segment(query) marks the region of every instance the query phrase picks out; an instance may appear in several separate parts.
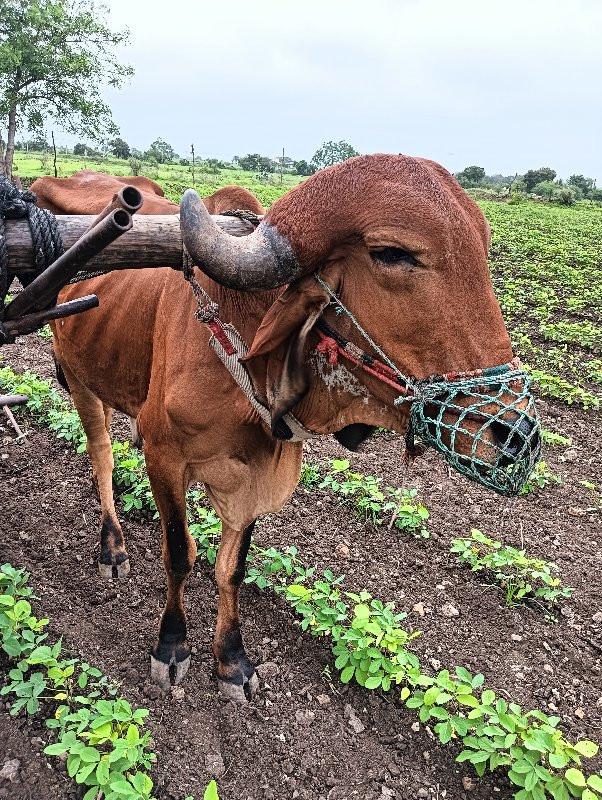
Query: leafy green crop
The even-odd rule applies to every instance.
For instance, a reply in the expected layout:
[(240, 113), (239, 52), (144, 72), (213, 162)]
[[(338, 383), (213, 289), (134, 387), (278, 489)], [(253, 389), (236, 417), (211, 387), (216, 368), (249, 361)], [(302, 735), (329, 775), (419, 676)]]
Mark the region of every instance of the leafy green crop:
[(524, 712), (520, 706), (497, 697), (492, 689), (481, 690), (484, 680), (483, 674), (473, 675), (463, 667), (455, 667), (455, 675), (443, 669), (434, 678), (418, 672), (409, 675), (409, 683), (417, 688), (404, 687), (401, 695), (408, 707), (418, 710), (420, 721), (434, 723), (434, 730), (443, 745), (457, 738), (464, 746), (456, 761), (472, 763), (478, 775), (504, 767), (512, 783), (520, 789), (514, 793), (515, 800), (568, 800), (572, 797), (579, 797), (583, 800), (600, 800), (596, 791), (602, 791), (602, 779), (595, 774), (587, 778), (575, 765), (580, 766), (582, 757), (591, 758), (598, 752), (598, 746), (587, 739), (572, 744), (564, 738), (562, 731), (558, 729), (560, 717), (551, 717), (538, 710)]
[(551, 483), (561, 484), (563, 479), (548, 470), (546, 461), (542, 460), (536, 464), (535, 468), (527, 480), (519, 494), (528, 494), (539, 491)]
[[(30, 601), (33, 597), (27, 573), (4, 563), (0, 568), (0, 640), (4, 651), (12, 661), (7, 681), (0, 691), (1, 696), (14, 697), (10, 709), (12, 716), (21, 713), (34, 714), (43, 709), (52, 713), (46, 721), (47, 727), (56, 731), (59, 740), (46, 746), (44, 753), (53, 756), (66, 756), (67, 774), (86, 789), (82, 800), (151, 800), (153, 784), (148, 774), (155, 760), (154, 754), (149, 751), (150, 732), (140, 730), (149, 712), (143, 708), (133, 709), (128, 701), (118, 696), (116, 687), (97, 669), (77, 658), (63, 659), (61, 639), (51, 646), (45, 643), (48, 635), (42, 631), (48, 623), (47, 619), (37, 619), (32, 613)], [(213, 780), (205, 791), (205, 800), (217, 800), (217, 788)]]
[(515, 205), (509, 203), (479, 202), (490, 223), (492, 235), (491, 267), (494, 284), (514, 346), (522, 359), (529, 362), (536, 387), (540, 393), (585, 408), (598, 408), (602, 394), (598, 388), (601, 376), (594, 357), (602, 346), (602, 328), (598, 325), (602, 315), (602, 242), (599, 233), (602, 222), (602, 209), (583, 204), (568, 208), (525, 202)]
[(409, 533), (417, 538), (428, 538), (429, 534), (425, 524), (429, 517), (429, 512), (423, 504), (416, 500), (417, 489), (394, 488), (389, 486), (380, 489), (381, 480), (372, 476), (366, 476), (350, 471), (350, 460), (335, 460), (331, 460), (331, 470), (319, 484), (320, 488), (327, 488), (344, 498), (346, 502), (351, 502), (362, 519), (376, 525), (383, 525), (385, 514), (389, 519), (389, 527), (395, 525), (398, 529)]
[(483, 572), (491, 577), (505, 593), (505, 600), (508, 605), (516, 605), (522, 600), (536, 599), (549, 603), (556, 603), (559, 599), (570, 597), (574, 589), (562, 586), (560, 578), (553, 575), (558, 566), (545, 560), (528, 557), (524, 550), (504, 545), (499, 541), (486, 536), (477, 529), (472, 529), (470, 538), (453, 539), (451, 550), (461, 562), (469, 565), (474, 572)]

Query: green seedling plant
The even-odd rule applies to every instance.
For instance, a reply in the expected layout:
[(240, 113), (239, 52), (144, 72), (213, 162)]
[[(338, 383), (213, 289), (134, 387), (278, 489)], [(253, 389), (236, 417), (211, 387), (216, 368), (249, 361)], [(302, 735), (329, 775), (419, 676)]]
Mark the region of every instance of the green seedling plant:
[(260, 589), (272, 588), (275, 592), (283, 592), (289, 582), (301, 583), (309, 580), (315, 572), (315, 567), (306, 567), (299, 561), (297, 548), (293, 546), (288, 546), (283, 553), (272, 547), (265, 549), (254, 545), (249, 556), (249, 564), (244, 582), (248, 584), (254, 584)]
[(389, 526), (395, 525), (398, 529), (409, 533), (415, 538), (429, 538), (430, 534), (426, 527), (426, 523), (430, 515), (428, 509), (417, 499), (418, 489), (397, 488), (387, 487), (388, 494), (395, 499), (385, 504), (385, 511), (393, 511)]
[(563, 446), (570, 447), (572, 444), (572, 439), (561, 434), (550, 430), (543, 429), (541, 431), (543, 443), (549, 446)]
[(316, 486), (319, 482), (321, 478), (320, 470), (318, 466), (307, 462), (303, 462), (301, 470), (300, 483), (306, 488), (310, 489)]
[(594, 482), (587, 480), (583, 480), (579, 483), (592, 494), (594, 499), (595, 505), (590, 505), (586, 507), (586, 513), (602, 513), (602, 493)]
[(44, 340), (48, 340), (52, 339), (53, 335), (52, 331), (49, 325), (45, 325), (36, 332), (38, 336)]
[(594, 348), (599, 347), (602, 343), (602, 329), (587, 321), (576, 323), (565, 321), (549, 324), (542, 324), (539, 329), (543, 335), (544, 339), (565, 343), (575, 343), (587, 348)]
[(340, 680), (345, 684), (353, 679), (360, 685), (370, 689), (381, 688), (387, 692), (393, 683), (398, 684), (404, 681), (409, 669), (418, 667), (418, 657), (405, 646), (418, 636), (418, 632), (408, 632), (399, 625), (408, 616), (403, 612), (395, 614), (393, 604), (384, 604), (364, 591), (358, 593), (344, 592), (339, 588), (344, 576), (336, 578), (327, 570), (323, 580), (315, 581), (312, 586), (292, 584), (287, 587), (286, 594), (289, 601), (301, 617), (301, 627), (315, 635), (329, 635), (333, 642), (332, 651), (335, 658), (335, 666), (340, 672)]
[(472, 763), (479, 778), (488, 770), (492, 772), (503, 766), (512, 782), (518, 788), (514, 793), (515, 800), (567, 800), (576, 796), (586, 800), (600, 800), (598, 792), (602, 791), (602, 779), (595, 774), (587, 778), (579, 768), (582, 757), (591, 758), (598, 752), (598, 746), (587, 739), (573, 744), (566, 740), (558, 726), (561, 720), (538, 710), (524, 712), (520, 706), (497, 697), (493, 690), (483, 688), (484, 678), (482, 674), (473, 675), (463, 667), (455, 667), (455, 675), (443, 669), (433, 678), (417, 670), (410, 673), (407, 686), (402, 689), (401, 696), (408, 707), (418, 711), (420, 722), (430, 724), (442, 744), (458, 740), (464, 746), (455, 761)]
[(153, 513), (154, 518), (158, 518), (158, 514), (150, 486), (150, 482), (146, 474), (144, 456), (139, 450), (127, 442), (116, 442), (112, 445), (114, 464), (113, 481), (123, 490), (119, 496), (123, 504), (124, 511), (148, 509)]
[(418, 657), (408, 649), (407, 644), (421, 634), (407, 631), (399, 625), (407, 616), (406, 612), (395, 613), (392, 602), (386, 605), (366, 592), (355, 593), (347, 592), (345, 596), (353, 601), (351, 625), (333, 630), (332, 636), (335, 643), (332, 649), (336, 667), (341, 670), (340, 679), (344, 684), (353, 679), (360, 685), (368, 689), (380, 688), (388, 692), (392, 684), (399, 684), (405, 681), (409, 670), (419, 666)]
[(32, 613), (30, 601), (33, 597), (26, 572), (5, 564), (0, 567), (0, 633), (3, 651), (12, 659), (7, 681), (0, 691), (1, 696), (14, 697), (10, 709), (12, 716), (21, 713), (34, 714), (44, 707), (54, 709), (54, 714), (47, 719), (47, 726), (58, 733), (59, 741), (48, 745), (44, 752), (49, 755), (66, 757), (67, 773), (86, 789), (83, 800), (150, 800), (153, 785), (148, 773), (155, 758), (148, 748), (151, 732), (141, 732), (140, 727), (149, 712), (145, 709), (133, 709), (124, 698), (115, 697), (116, 689), (99, 670), (75, 658), (63, 659), (61, 639), (51, 646), (46, 643), (47, 635), (43, 630), (49, 620), (36, 618)]
[(539, 369), (529, 367), (529, 365), (523, 364), (524, 368), (529, 372), (536, 386), (539, 390), (540, 394), (560, 400), (569, 405), (576, 405), (580, 406), (585, 410), (600, 408), (600, 399), (588, 390), (574, 384), (562, 377)]
[(558, 570), (556, 565), (543, 559), (532, 558), (526, 555), (525, 551), (510, 546), (506, 546), (498, 540), (487, 537), (480, 530), (472, 529), (470, 538), (453, 539), (450, 551), (463, 563), (469, 565), (473, 572), (483, 572), (492, 578), (504, 593), (506, 605), (515, 606), (527, 600), (534, 600), (551, 605), (572, 595), (573, 589), (562, 585), (560, 577), (554, 575)]
[(47, 638), (47, 634), (42, 631), (48, 623), (47, 619), (37, 619), (32, 613), (31, 605), (29, 601), (33, 596), (31, 590), (26, 584), (28, 577), (26, 573), (16, 570), (9, 564), (4, 564), (0, 569), (0, 629), (2, 650), (11, 658), (25, 658)]
[[(203, 800), (219, 800), (218, 789), (216, 782), (213, 779), (207, 786), (204, 792)], [(194, 796), (187, 796), (184, 800), (194, 800)]]
[(554, 474), (548, 469), (546, 460), (540, 460), (536, 465), (533, 471), (527, 480), (520, 492), (522, 494), (529, 494), (537, 492), (549, 485), (550, 483), (561, 484), (562, 480), (559, 476)]
[(385, 518), (389, 518), (389, 527), (393, 526), (418, 538), (428, 538), (429, 534), (425, 524), (429, 517), (429, 513), (425, 506), (417, 500), (417, 489), (380, 487), (381, 480), (372, 476), (364, 476), (350, 470), (350, 463), (348, 459), (340, 460), (331, 460), (331, 469), (319, 484), (320, 488), (327, 488), (354, 506), (360, 518), (375, 525), (384, 524)]
[(59, 727), (61, 734), (59, 742), (46, 746), (44, 753), (56, 756), (67, 756), (66, 764), (68, 773), (76, 782), (89, 787), (83, 800), (93, 800), (101, 792), (104, 799), (130, 798), (134, 800), (149, 797), (152, 789), (152, 781), (146, 773), (152, 766), (154, 755), (148, 751), (150, 732), (140, 733), (140, 726), (149, 712), (142, 708), (133, 710), (124, 698), (112, 700), (100, 699), (91, 704), (70, 712), (68, 707), (62, 706), (58, 708), (52, 727)]

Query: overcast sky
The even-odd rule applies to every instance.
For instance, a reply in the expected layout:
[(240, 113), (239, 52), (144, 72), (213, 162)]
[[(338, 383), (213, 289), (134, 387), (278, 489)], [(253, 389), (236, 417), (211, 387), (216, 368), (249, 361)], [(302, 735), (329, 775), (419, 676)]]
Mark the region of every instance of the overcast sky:
[(121, 55), (137, 72), (125, 90), (106, 92), (122, 134), (130, 145), (144, 150), (157, 136), (165, 139), (183, 156), (194, 142), (197, 154), (228, 159), (251, 151), (273, 156), (281, 152), (308, 160), (323, 141), (346, 139), (361, 153), (398, 152), (436, 159), (453, 172), (473, 163), (484, 167), (488, 173), (513, 174), (544, 165), (554, 167), (562, 178), (578, 172), (602, 181), (602, 3), (598, 0), (379, 0), (243, 0), (175, 0), (160, 2), (145, 0), (108, 0), (112, 28), (130, 27), (132, 44)]

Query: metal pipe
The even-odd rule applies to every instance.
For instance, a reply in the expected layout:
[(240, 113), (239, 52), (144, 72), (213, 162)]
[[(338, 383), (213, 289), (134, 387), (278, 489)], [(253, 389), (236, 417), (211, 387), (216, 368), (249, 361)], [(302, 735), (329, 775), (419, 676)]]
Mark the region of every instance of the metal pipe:
[(99, 301), (96, 295), (88, 295), (83, 297), (54, 306), (48, 309), (21, 316), (17, 319), (0, 323), (0, 344), (3, 337), (7, 341), (13, 341), (16, 336), (30, 333), (37, 330), (46, 323), (51, 320), (68, 317), (99, 306)]
[(0, 407), (12, 406), (21, 405), (25, 403), (29, 400), (29, 397), (24, 395), (0, 395)]
[(93, 257), (109, 244), (132, 228), (132, 215), (120, 207), (112, 211), (96, 225), (79, 239), (61, 256), (24, 289), (6, 308), (4, 317), (5, 321), (13, 320), (32, 310), (42, 310), (55, 298), (59, 290)]
[(129, 185), (123, 187), (119, 192), (114, 195), (112, 199), (94, 220), (90, 224), (88, 231), (97, 225), (110, 213), (114, 210), (120, 208), (133, 215), (143, 206), (143, 198), (141, 192), (134, 186)]

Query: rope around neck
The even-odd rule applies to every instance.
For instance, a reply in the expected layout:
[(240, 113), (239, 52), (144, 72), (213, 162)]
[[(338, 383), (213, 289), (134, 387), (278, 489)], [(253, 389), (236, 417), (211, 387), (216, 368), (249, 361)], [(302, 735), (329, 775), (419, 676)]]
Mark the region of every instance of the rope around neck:
[(344, 312), (352, 321), (354, 325), (363, 337), (379, 355), (383, 360), (397, 375), (400, 379), (408, 385), (408, 388), (414, 388), (414, 383), (398, 369), (382, 350), (374, 341), (361, 325), (353, 314), (342, 302), (333, 290), (325, 282), (317, 272), (313, 274), (316, 280), (327, 292), (332, 299), (332, 303), (340, 310), (336, 313)]

